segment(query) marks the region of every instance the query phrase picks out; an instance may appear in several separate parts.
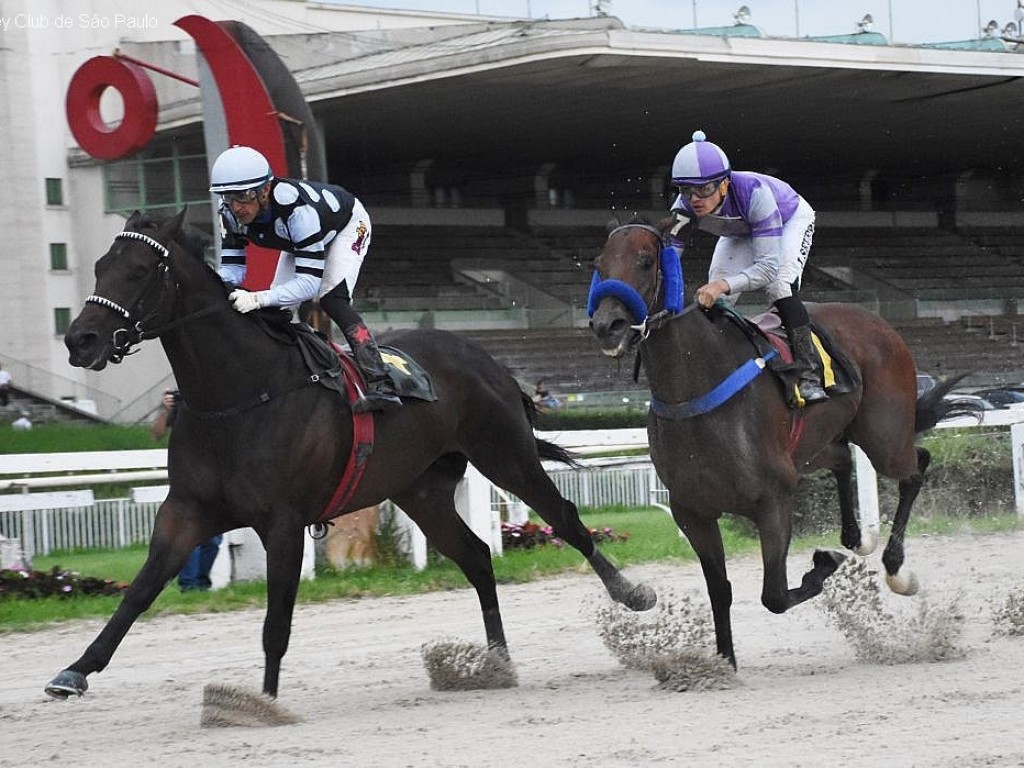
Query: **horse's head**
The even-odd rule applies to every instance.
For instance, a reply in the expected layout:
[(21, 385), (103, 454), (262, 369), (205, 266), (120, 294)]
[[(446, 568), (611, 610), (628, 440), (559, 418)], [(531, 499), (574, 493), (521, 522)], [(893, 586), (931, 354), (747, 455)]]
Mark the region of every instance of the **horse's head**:
[(665, 310), (674, 314), (681, 310), (682, 284), (679, 251), (666, 244), (662, 230), (643, 220), (635, 220), (626, 224), (610, 223), (608, 239), (594, 263), (595, 270), (591, 285), (587, 310), (591, 318), (590, 328), (598, 339), (605, 355), (618, 358), (630, 351), (641, 338), (641, 330), (646, 320), (657, 311)]
[(185, 210), (160, 223), (137, 212), (126, 222), (124, 230), (116, 236), (110, 248), (95, 264), (96, 285), (93, 294), (87, 297), (82, 311), (70, 326), (65, 336), (65, 343), (69, 350), (69, 361), (72, 366), (101, 370), (110, 362), (118, 363), (143, 338), (148, 326), (161, 315), (173, 292), (167, 291), (169, 248), (181, 231)]

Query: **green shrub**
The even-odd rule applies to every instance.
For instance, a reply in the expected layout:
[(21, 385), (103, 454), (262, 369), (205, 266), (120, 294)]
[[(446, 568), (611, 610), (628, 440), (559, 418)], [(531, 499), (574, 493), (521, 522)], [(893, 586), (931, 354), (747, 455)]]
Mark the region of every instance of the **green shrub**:
[[(925, 476), (924, 484), (912, 511), (912, 517), (923, 518), (942, 516), (972, 517), (1004, 514), (1015, 510), (1013, 467), (1010, 442), (1006, 430), (993, 429), (982, 432), (977, 430), (938, 430), (920, 439), (918, 444), (931, 452), (931, 462)], [(794, 534), (811, 535), (838, 529), (839, 523), (838, 496), (832, 474), (826, 470), (802, 477), (794, 505)], [(896, 481), (879, 476), (879, 512), (882, 520), (891, 520), (898, 504), (898, 486)]]
[(634, 428), (645, 428), (647, 423), (647, 409), (601, 409), (597, 408), (571, 409), (539, 414), (536, 425), (538, 430), (557, 431)]

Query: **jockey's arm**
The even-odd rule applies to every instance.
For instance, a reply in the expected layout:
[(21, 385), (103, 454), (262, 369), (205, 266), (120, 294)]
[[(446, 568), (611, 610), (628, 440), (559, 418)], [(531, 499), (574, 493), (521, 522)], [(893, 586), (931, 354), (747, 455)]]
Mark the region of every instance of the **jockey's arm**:
[(308, 273), (297, 273), (291, 279), (271, 287), (267, 292), (268, 296), (262, 306), (282, 306), (289, 307), (298, 305), (305, 301), (316, 299), (322, 278)]

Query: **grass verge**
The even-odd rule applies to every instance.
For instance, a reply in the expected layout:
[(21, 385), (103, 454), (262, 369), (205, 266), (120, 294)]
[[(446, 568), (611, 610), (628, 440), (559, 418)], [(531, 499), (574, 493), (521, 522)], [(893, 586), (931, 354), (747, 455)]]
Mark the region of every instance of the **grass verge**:
[[(315, 580), (300, 583), (299, 603), (315, 603), (338, 599), (417, 594), (432, 591), (469, 588), (464, 576), (452, 562), (442, 558), (432, 558), (426, 569), (417, 572), (411, 565), (358, 567), (342, 570), (320, 569)], [(667, 514), (654, 508), (590, 511), (582, 513), (584, 523), (593, 528), (612, 528), (616, 534), (629, 534), (628, 540), (602, 543), (601, 550), (621, 568), (651, 562), (692, 562), (696, 557)], [(121, 597), (50, 598), (39, 600), (0, 600), (0, 633), (35, 630), (63, 622), (87, 619), (107, 619), (115, 609)], [(204, 593), (180, 593), (173, 584), (164, 590), (143, 618), (164, 614), (214, 613), (265, 606), (264, 582), (238, 583), (219, 591)], [(571, 548), (547, 545), (530, 549), (511, 549), (493, 562), (497, 583), (523, 583), (565, 573), (590, 571), (578, 553)], [(48, 570), (55, 566), (90, 576), (128, 582), (134, 577), (146, 557), (145, 545), (125, 549), (64, 552), (36, 558), (35, 569)], [(988, 517), (915, 519), (909, 535), (993, 532), (1012, 530), (1021, 525), (1015, 514)], [(728, 557), (757, 551), (759, 542), (742, 532), (744, 527), (727, 518), (721, 524)], [(837, 533), (794, 539), (792, 552), (819, 546), (839, 549)]]

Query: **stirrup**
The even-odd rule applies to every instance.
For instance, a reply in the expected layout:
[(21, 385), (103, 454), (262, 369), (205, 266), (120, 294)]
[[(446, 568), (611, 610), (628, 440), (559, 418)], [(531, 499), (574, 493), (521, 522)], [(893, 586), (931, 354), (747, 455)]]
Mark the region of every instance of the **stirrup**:
[(377, 411), (388, 411), (402, 406), (402, 402), (399, 396), (395, 394), (382, 392), (367, 392), (357, 400), (353, 404), (352, 408), (355, 413), (361, 413)]
[(800, 396), (806, 404), (826, 401), (830, 399), (824, 388), (816, 382), (800, 381), (798, 385)]

